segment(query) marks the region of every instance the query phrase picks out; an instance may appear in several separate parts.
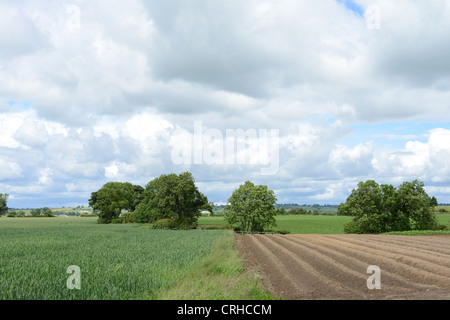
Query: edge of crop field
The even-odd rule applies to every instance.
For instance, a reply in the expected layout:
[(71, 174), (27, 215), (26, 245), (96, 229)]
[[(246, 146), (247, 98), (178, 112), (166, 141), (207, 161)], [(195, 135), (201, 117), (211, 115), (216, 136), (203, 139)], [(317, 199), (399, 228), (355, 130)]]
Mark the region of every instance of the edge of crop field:
[(235, 248), (234, 244), (234, 236), (232, 231), (228, 231), (226, 235), (218, 241), (212, 249), (211, 254), (206, 257), (196, 266), (188, 272), (180, 276), (171, 287), (159, 293), (156, 298), (158, 300), (276, 300), (268, 292), (263, 289), (260, 279), (255, 272), (244, 270), (242, 260)]

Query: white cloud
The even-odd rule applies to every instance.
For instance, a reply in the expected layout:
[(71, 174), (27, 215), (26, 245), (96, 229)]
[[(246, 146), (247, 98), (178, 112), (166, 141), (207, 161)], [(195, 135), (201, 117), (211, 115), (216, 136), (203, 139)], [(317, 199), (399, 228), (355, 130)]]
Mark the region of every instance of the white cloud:
[(353, 148), (348, 147), (343, 145), (337, 145), (331, 152), (329, 156), (329, 165), (335, 168), (341, 174), (345, 176), (366, 176), (370, 174), (373, 170), (372, 163), (374, 148), (373, 142), (369, 142), (364, 144), (359, 144)]
[[(363, 18), (335, 1), (263, 0), (212, 2), (117, 0), (55, 2), (39, 1), (0, 2), (0, 158), (5, 169), (0, 177), (0, 186), (30, 195), (40, 192), (73, 192), (81, 197), (108, 179), (121, 179), (145, 184), (152, 177), (172, 171), (192, 170), (199, 181), (213, 181), (224, 191), (247, 178), (274, 184), (286, 200), (297, 192), (312, 200), (342, 197), (341, 191), (360, 177), (388, 177), (393, 180), (419, 176), (436, 185), (449, 182), (447, 129), (432, 130), (426, 143), (419, 139), (421, 131), (399, 136), (397, 132), (383, 132), (373, 144), (364, 137), (354, 137), (351, 147), (343, 142), (353, 124), (414, 121), (449, 121), (450, 79), (449, 48), (450, 6), (447, 1), (422, 2), (375, 0), (355, 0), (364, 10), (370, 5), (380, 8), (380, 29), (370, 30)], [(278, 129), (280, 134), (280, 172), (271, 179), (259, 175), (260, 166), (236, 165), (175, 165), (170, 151), (187, 143), (193, 132), (194, 121), (201, 121), (205, 127), (218, 130), (225, 135), (226, 129)], [(386, 150), (383, 138), (409, 141), (403, 148)], [(336, 183), (335, 179), (344, 179), (343, 185)], [(294, 176), (301, 180), (291, 184)]]
[(109, 179), (113, 179), (116, 178), (119, 172), (119, 169), (115, 162), (114, 163), (106, 167), (105, 168), (105, 177)]
[(383, 152), (376, 156), (374, 160), (374, 166), (381, 175), (388, 175), (404, 177), (414, 177), (431, 182), (444, 182), (449, 180), (450, 176), (450, 166), (447, 160), (450, 156), (450, 130), (441, 128), (430, 130), (427, 142), (412, 141), (408, 141), (405, 145), (404, 149), (393, 151)]
[(12, 162), (7, 160), (0, 157), (0, 169), (1, 167), (0, 174), (0, 181), (5, 180), (10, 180), (15, 179), (22, 178), (22, 171), (23, 173), (21, 166), (16, 162)]

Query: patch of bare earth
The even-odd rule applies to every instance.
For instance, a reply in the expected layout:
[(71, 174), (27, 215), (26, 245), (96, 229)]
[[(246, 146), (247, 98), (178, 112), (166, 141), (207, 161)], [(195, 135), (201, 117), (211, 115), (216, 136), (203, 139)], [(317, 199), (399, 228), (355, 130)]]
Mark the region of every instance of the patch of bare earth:
[[(428, 236), (362, 235), (280, 235), (276, 234), (256, 235), (239, 235), (235, 234), (236, 248), (244, 259), (245, 267), (255, 269), (262, 278), (263, 283), (273, 296), (289, 300), (298, 300), (343, 299), (347, 300), (362, 299), (400, 300), (418, 299), (445, 300), (450, 299), (450, 235)], [(369, 289), (366, 282), (373, 273), (367, 273), (368, 266), (379, 266), (381, 289)]]

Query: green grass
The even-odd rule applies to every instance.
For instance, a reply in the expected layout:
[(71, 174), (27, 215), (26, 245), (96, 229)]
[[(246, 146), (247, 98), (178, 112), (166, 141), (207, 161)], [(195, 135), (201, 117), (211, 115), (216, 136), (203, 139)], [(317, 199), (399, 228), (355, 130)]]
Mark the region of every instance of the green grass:
[(227, 236), (219, 240), (219, 241), (210, 255), (203, 259), (199, 266), (178, 278), (175, 284), (168, 289), (161, 292), (158, 298), (164, 300), (260, 300), (271, 300), (274, 298), (260, 286), (260, 279), (253, 271), (243, 271), (243, 263), (238, 253), (234, 248), (234, 237), (232, 232), (229, 232)]
[[(344, 224), (351, 221), (352, 217), (338, 216), (314, 215), (280, 215), (276, 217), (277, 226), (273, 230), (287, 230), (292, 234), (340, 234), (344, 233)], [(221, 216), (218, 217), (214, 216), (212, 217), (201, 217), (199, 220), (199, 224), (206, 225), (226, 225), (225, 219)]]
[[(352, 220), (352, 217), (344, 216), (309, 215), (280, 215), (276, 217), (277, 226), (273, 230), (287, 230), (292, 234), (344, 234), (344, 225), (348, 222)], [(447, 226), (449, 230), (439, 231), (413, 231), (403, 232), (403, 234), (450, 234), (450, 214), (438, 214), (437, 217), (439, 223)], [(214, 216), (212, 217), (201, 217), (199, 220), (199, 224), (204, 225), (221, 225), (225, 227), (226, 223), (223, 216)], [(402, 234), (397, 232), (394, 234)]]
[(436, 216), (439, 223), (445, 225), (450, 229), (450, 214), (437, 214)]
[[(131, 299), (158, 299), (158, 295), (172, 286), (176, 280), (197, 267), (204, 258), (208, 256), (217, 242), (228, 233), (224, 230), (190, 230), (186, 231), (152, 230), (143, 225), (128, 224), (110, 225), (101, 225), (91, 218), (11, 218), (1, 217), (0, 225), (0, 299), (15, 300), (59, 300), (82, 299), (86, 300)], [(68, 290), (66, 283), (71, 274), (67, 274), (67, 268), (72, 265), (80, 266), (81, 273), (81, 289)]]
[(351, 221), (351, 217), (342, 216), (308, 215), (283, 215), (283, 216), (276, 216), (277, 226), (274, 230), (288, 230), (292, 234), (344, 234), (344, 224)]

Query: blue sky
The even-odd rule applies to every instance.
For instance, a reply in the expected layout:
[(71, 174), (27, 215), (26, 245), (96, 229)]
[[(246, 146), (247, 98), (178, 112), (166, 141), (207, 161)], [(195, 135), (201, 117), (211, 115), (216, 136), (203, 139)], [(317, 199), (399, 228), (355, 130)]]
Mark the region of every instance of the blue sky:
[(342, 4), (345, 5), (346, 8), (354, 12), (362, 17), (364, 14), (364, 9), (359, 5), (353, 1), (349, 0), (336, 0), (337, 2)]
[[(446, 0), (437, 0), (432, 4), (402, 0), (395, 1), (261, 0), (212, 2), (205, 0), (191, 2), (181, 1), (105, 0), (91, 1), (65, 0), (57, 1), (0, 1), (0, 193), (10, 193), (9, 207), (29, 207), (87, 205), (91, 193), (110, 181), (127, 181), (142, 186), (162, 174), (192, 171), (200, 190), (213, 202), (224, 203), (235, 189), (247, 180), (274, 189), (280, 203), (311, 203), (336, 204), (343, 202), (359, 181), (370, 179), (397, 185), (406, 180), (422, 179), (428, 192), (444, 203), (450, 203), (450, 116), (450, 37), (450, 11)], [(240, 152), (226, 152), (227, 140), (214, 139), (240, 129), (255, 134)], [(269, 145), (260, 130), (275, 130), (277, 137)], [(187, 155), (191, 162), (179, 161), (181, 154)], [(202, 128), (196, 131), (195, 123), (201, 123)]]

